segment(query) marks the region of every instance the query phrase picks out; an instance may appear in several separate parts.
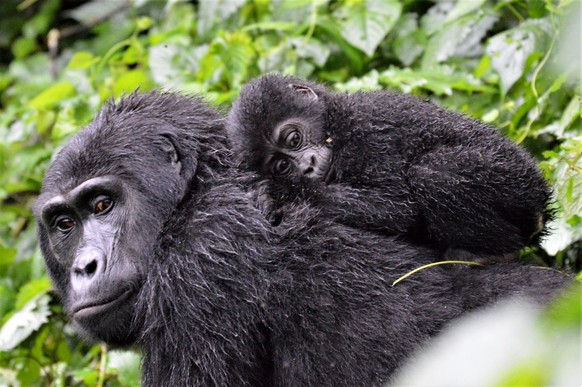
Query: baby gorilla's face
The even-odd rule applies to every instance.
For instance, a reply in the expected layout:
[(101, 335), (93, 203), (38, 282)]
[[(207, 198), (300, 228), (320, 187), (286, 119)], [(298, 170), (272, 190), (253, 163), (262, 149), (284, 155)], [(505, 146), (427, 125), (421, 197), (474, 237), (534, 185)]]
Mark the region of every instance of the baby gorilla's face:
[(300, 119), (292, 119), (281, 123), (275, 127), (270, 136), (266, 141), (266, 155), (263, 165), (264, 172), (276, 177), (286, 178), (295, 180), (303, 177), (308, 179), (325, 181), (329, 176), (332, 152), (322, 129)]

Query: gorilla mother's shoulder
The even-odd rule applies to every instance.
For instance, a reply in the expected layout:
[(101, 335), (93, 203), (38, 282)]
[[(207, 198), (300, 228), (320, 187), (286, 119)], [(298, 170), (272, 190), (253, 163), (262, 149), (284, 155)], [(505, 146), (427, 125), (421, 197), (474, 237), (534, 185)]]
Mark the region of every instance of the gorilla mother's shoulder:
[(285, 219), (283, 236), (274, 232), (250, 194), (247, 174), (232, 167), (222, 117), (197, 98), (158, 92), (132, 95), (116, 103), (108, 104), (95, 120), (74, 137), (57, 156), (46, 174), (41, 194), (34, 208), (41, 247), (52, 281), (71, 320), (83, 337), (117, 346), (143, 347), (143, 385), (381, 385), (413, 351), (455, 317), (509, 295), (521, 294), (543, 303), (572, 281), (561, 273), (512, 263), (478, 267), (436, 267), (422, 271), (392, 287), (392, 281), (437, 257), (437, 253), (392, 238), (371, 234), (327, 221), (307, 206), (297, 205)]

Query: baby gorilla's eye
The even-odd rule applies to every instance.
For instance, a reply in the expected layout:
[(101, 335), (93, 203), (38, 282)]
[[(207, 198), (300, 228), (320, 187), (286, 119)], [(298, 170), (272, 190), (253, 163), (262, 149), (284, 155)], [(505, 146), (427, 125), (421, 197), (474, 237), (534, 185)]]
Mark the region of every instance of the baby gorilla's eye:
[(291, 168), (291, 163), (288, 159), (281, 158), (276, 161), (273, 165), (273, 173), (277, 175), (284, 175), (290, 172)]
[(71, 230), (75, 225), (75, 224), (74, 220), (68, 217), (63, 217), (59, 219), (58, 219), (56, 223), (56, 226), (59, 231), (63, 232), (67, 232)]
[(291, 149), (296, 149), (301, 143), (301, 139), (302, 141), (301, 135), (299, 131), (293, 131), (286, 136), (285, 143), (286, 141), (286, 146)]
[(95, 204), (94, 211), (95, 214), (100, 214), (105, 212), (110, 209), (113, 203), (113, 202), (110, 198), (106, 197), (100, 200)]

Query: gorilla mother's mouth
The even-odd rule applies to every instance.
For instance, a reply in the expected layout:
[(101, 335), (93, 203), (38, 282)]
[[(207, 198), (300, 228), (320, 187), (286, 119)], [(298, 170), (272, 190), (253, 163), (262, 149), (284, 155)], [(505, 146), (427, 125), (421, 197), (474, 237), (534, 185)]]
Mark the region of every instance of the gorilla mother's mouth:
[(122, 293), (118, 293), (112, 296), (98, 300), (93, 300), (73, 307), (70, 312), (75, 319), (86, 319), (107, 312), (112, 309), (122, 305), (135, 293), (135, 289), (128, 289)]

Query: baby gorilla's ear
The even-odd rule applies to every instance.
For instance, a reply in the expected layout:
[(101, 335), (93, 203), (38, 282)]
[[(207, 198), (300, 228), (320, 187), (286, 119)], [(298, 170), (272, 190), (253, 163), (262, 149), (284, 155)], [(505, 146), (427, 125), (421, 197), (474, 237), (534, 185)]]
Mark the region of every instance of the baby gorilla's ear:
[(301, 94), (307, 98), (311, 100), (316, 100), (318, 99), (318, 95), (314, 92), (314, 90), (307, 86), (296, 84), (289, 84), (289, 87), (295, 91)]

